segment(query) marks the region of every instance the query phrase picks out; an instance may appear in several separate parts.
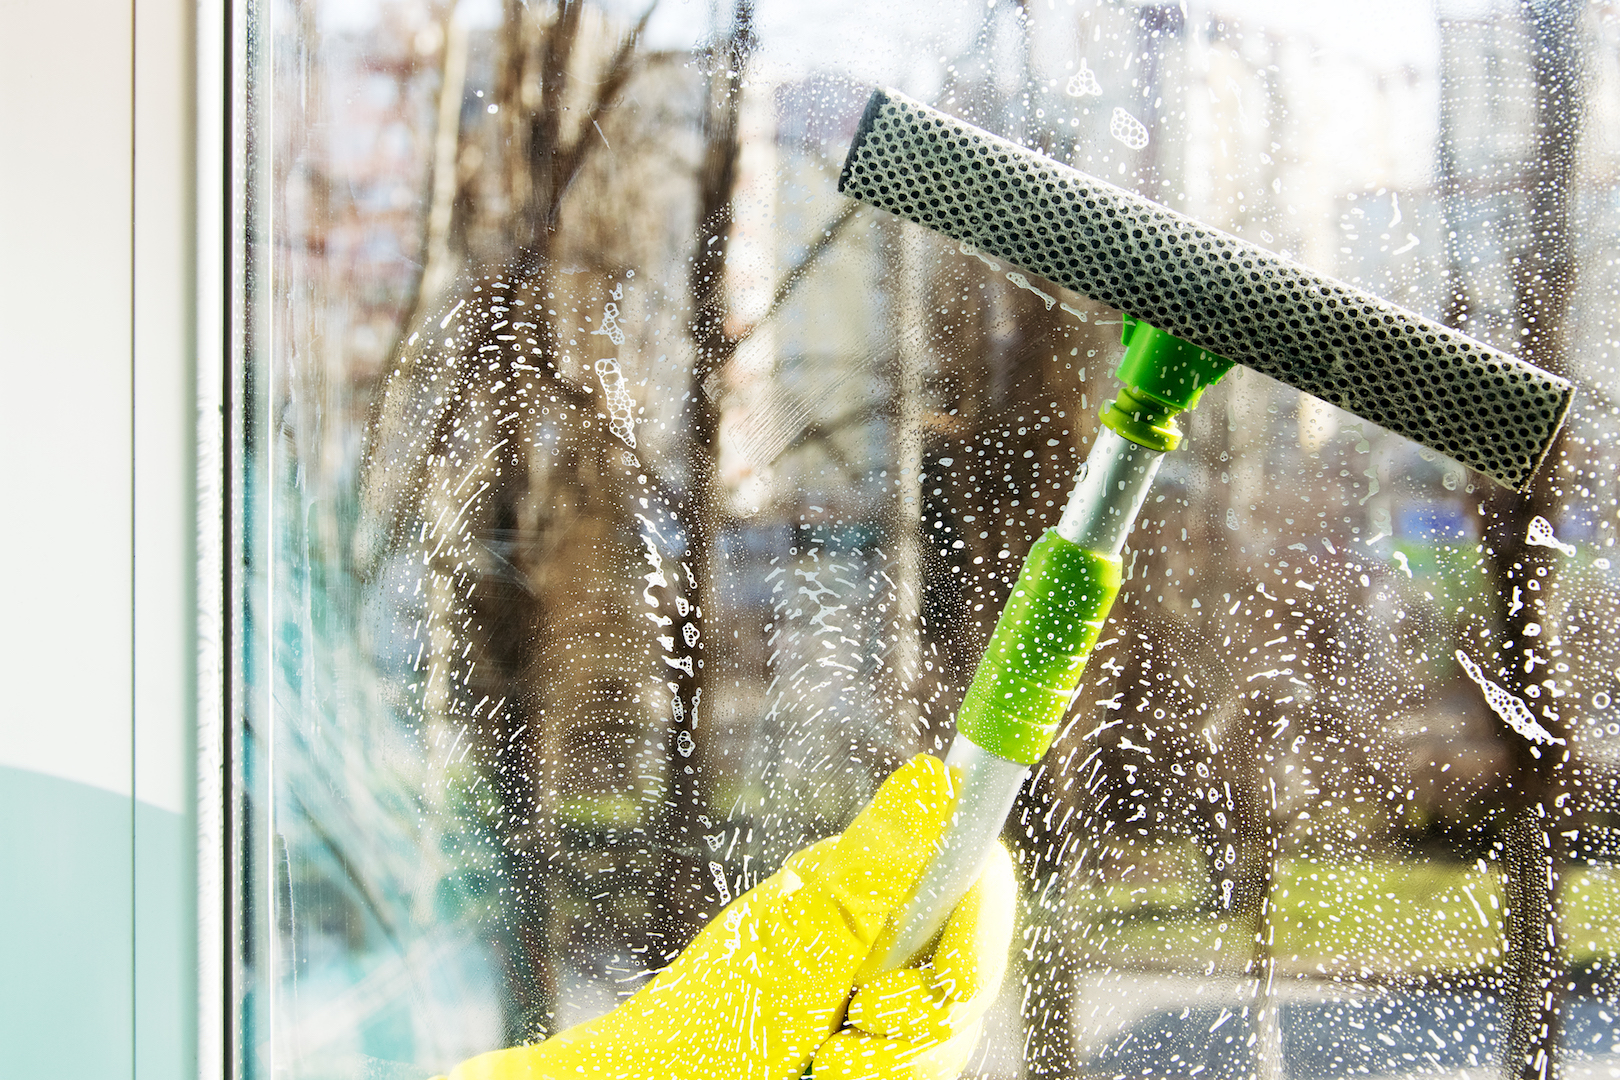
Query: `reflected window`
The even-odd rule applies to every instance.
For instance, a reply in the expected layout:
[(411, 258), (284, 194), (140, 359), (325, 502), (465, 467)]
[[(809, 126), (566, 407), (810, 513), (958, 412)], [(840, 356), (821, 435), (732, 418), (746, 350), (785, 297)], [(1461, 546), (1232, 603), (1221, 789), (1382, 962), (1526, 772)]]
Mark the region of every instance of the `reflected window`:
[(244, 1075), (433, 1077), (473, 1054), (546, 1038), (613, 1008), (671, 962), (697, 931), (801, 848), (841, 831), (904, 760), (948, 749), (965, 693), (1032, 545), (1057, 523), (1118, 386), (1122, 313), (978, 249), (839, 194), (838, 175), (873, 88), (885, 86), (1570, 379), (1576, 390), (1564, 431), (1524, 494), (1262, 374), (1237, 368), (1183, 418), (1186, 442), (1167, 458), (1122, 554), (1123, 587), (1048, 752), (1034, 766), (1001, 832), (1019, 882), (1011, 967), (964, 1075), (988, 1077), (1320, 1077), (1428, 1074), (1620, 1075), (1620, 570), (1616, 570), (1620, 207), (1620, 13), (1602, 3), (1367, 4), (1287, 12), (1259, 2), (866, 5), (284, 0), (239, 8), (254, 46), (238, 67), (249, 133), (240, 162), (243, 331), (235, 374), (234, 862), (235, 1060)]

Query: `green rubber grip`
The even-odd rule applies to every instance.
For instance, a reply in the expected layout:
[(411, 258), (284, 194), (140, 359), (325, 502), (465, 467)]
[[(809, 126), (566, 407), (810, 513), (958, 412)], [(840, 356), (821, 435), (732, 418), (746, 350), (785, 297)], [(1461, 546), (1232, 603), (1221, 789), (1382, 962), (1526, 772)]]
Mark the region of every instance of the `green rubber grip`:
[(1087, 550), (1048, 530), (1031, 550), (958, 712), (958, 731), (980, 747), (1009, 760), (1032, 766), (1045, 754), (1068, 707), (1089, 655), (1121, 586), (1121, 557)]

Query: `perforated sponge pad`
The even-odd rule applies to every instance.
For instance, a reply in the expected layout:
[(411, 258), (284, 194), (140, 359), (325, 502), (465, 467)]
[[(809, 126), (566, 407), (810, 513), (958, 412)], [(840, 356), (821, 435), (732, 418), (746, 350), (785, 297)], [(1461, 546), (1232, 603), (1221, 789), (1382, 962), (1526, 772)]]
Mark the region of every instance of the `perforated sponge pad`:
[(1363, 291), (1326, 277), (889, 90), (879, 90), (870, 100), (840, 176), (839, 190), (976, 247), (1426, 445), (1510, 487), (1523, 489), (1545, 455), (1571, 403), (1571, 383)]

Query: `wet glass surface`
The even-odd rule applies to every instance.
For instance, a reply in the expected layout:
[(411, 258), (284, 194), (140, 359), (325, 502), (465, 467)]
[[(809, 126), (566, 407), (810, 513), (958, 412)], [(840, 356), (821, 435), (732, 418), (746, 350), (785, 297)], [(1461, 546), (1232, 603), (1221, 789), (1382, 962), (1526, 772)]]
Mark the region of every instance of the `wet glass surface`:
[(710, 5), (282, 0), (251, 7), (243, 315), (234, 420), (238, 1064), (245, 1075), (426, 1078), (475, 1053), (539, 1038), (609, 1009), (672, 959), (702, 924), (804, 845), (842, 829), (899, 762), (949, 745), (956, 711), (1030, 545), (1057, 520), (1115, 389), (1122, 314), (836, 192), (837, 174), (872, 87), (885, 85), (1556, 371), (1577, 385), (1567, 428), (1526, 495), (1241, 367), (1190, 412), (1124, 551), (1125, 584), (1053, 745), (1020, 794), (1003, 834), (1021, 882), (1012, 966), (968, 1076), (1486, 1076), (1516, 1053), (1537, 1076), (1556, 1055), (1568, 1076), (1620, 1076), (1620, 667), (1615, 404), (1620, 238), (1620, 13), (1609, 3), (1280, 6), (1271, 4)]

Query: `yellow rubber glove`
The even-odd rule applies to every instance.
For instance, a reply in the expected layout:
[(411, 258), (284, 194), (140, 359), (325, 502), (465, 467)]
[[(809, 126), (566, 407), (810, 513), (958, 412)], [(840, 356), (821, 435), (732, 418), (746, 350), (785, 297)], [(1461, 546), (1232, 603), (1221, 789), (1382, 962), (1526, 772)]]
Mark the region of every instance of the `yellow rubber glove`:
[(558, 1080), (588, 1077), (600, 1080), (797, 1080), (813, 1065), (813, 1077), (873, 1080), (945, 1080), (958, 1077), (979, 1038), (983, 1014), (995, 997), (1004, 974), (1014, 921), (1014, 883), (1011, 861), (999, 845), (983, 874), (948, 922), (929, 964), (878, 975), (851, 996), (855, 976), (891, 916), (903, 905), (936, 850), (953, 802), (950, 776), (940, 760), (922, 754), (895, 772), (845, 832), (797, 853), (773, 876), (739, 897), (702, 930), (675, 962), (614, 1011), (536, 1044), (481, 1055), (456, 1066), (449, 1080)]

